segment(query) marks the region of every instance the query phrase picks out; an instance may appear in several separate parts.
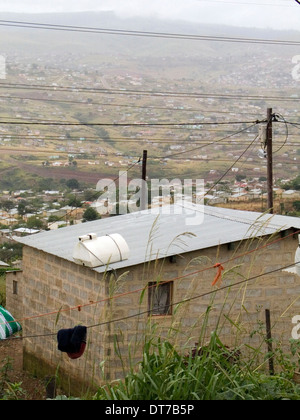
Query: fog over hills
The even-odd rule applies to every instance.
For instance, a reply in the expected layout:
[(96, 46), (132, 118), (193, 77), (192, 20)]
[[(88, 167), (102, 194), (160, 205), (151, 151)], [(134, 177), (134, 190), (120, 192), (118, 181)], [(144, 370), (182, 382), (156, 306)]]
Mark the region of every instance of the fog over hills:
[[(266, 49), (279, 52), (277, 47), (250, 45), (239, 45), (211, 42), (180, 40), (161, 39), (100, 34), (92, 34), (35, 29), (8, 27), (1, 26), (0, 31), (0, 54), (23, 53), (32, 54), (46, 52), (68, 52), (104, 54), (138, 55), (145, 56), (178, 56), (187, 55), (191, 56), (206, 55), (213, 55), (224, 50), (234, 54), (249, 51), (259, 51)], [(237, 28), (228, 26), (206, 25), (180, 21), (167, 21), (154, 18), (124, 19), (119, 18), (111, 12), (84, 12), (86, 13), (28, 14), (1, 13), (1, 20), (35, 22), (49, 24), (90, 27), (106, 29), (114, 29), (200, 35), (270, 39), (300, 40), (300, 32), (292, 31), (277, 31), (243, 28)], [(289, 47), (281, 48), (280, 53), (285, 54)]]

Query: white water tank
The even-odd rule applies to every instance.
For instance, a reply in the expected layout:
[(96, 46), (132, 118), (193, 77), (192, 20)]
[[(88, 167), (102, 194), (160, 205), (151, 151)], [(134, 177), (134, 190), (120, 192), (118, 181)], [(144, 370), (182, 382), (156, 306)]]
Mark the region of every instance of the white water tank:
[(109, 265), (114, 263), (123, 261), (129, 259), (130, 250), (124, 238), (118, 234), (107, 235), (102, 237), (97, 237), (97, 234), (92, 233), (87, 235), (79, 237), (79, 240), (74, 249), (73, 254), (73, 259), (77, 264), (92, 268)]

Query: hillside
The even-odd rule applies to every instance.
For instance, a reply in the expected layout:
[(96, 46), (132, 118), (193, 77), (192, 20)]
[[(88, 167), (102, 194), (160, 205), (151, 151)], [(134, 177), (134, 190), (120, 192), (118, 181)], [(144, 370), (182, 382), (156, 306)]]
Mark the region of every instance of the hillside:
[[(0, 52), (8, 54), (13, 51), (33, 56), (37, 53), (53, 52), (57, 53), (68, 52), (100, 55), (105, 54), (120, 54), (124, 56), (153, 57), (175, 57), (204, 55), (210, 57), (214, 57), (218, 54), (245, 55), (245, 53), (267, 51), (274, 53), (279, 48), (248, 45), (223, 44), (212, 42), (200, 42), (185, 40), (181, 41), (155, 38), (144, 38), (132, 36), (104, 35), (81, 33), (26, 29), (11, 27), (1, 27)], [(37, 22), (45, 24), (75, 26), (94, 28), (165, 33), (252, 38), (269, 39), (299, 40), (299, 33), (294, 31), (284, 31), (264, 30), (211, 25), (201, 25), (180, 21), (176, 22), (164, 21), (157, 19), (120, 19), (111, 12), (101, 12), (91, 13), (83, 13), (35, 15), (13, 14), (1, 14), (1, 20), (5, 21), (28, 22)], [(290, 56), (293, 52), (289, 47), (281, 51), (281, 56)]]
[[(6, 78), (0, 85), (0, 117), (5, 124), (0, 125), (0, 147), (3, 151), (1, 170), (7, 171), (7, 165), (21, 167), (20, 150), (27, 161), (22, 163), (24, 170), (42, 173), (57, 161), (65, 168), (70, 158), (76, 160), (78, 166), (64, 169), (71, 174), (63, 174), (64, 178), (89, 174), (91, 180), (99, 174), (115, 177), (120, 169), (126, 170), (141, 154), (143, 149), (148, 149), (150, 177), (203, 177), (208, 181), (217, 179), (243, 151), (259, 130), (256, 126), (234, 137), (234, 133), (247, 128), (247, 122), (266, 119), (266, 108), (270, 106), (287, 119), (296, 120), (297, 99), (291, 101), (299, 87), (299, 82), (292, 78), (292, 58), (299, 53), (297, 47), (200, 41), (84, 33), (0, 26), (0, 53), (6, 60)], [(269, 39), (299, 40), (299, 32), (268, 31), (208, 25), (197, 25), (184, 22), (168, 22), (156, 19), (120, 19), (111, 13), (77, 13), (71, 14), (27, 15), (2, 14), (2, 20), (24, 21), (111, 29)], [(285, 178), (287, 170), (290, 176), (298, 175), (297, 152), (299, 148), (299, 130), (289, 126), (289, 141), (276, 157), (277, 178)], [(265, 163), (256, 158), (259, 144), (251, 149), (238, 169), (248, 176), (264, 176), (266, 172)], [(286, 129), (281, 123), (275, 127), (275, 144), (279, 148), (286, 140)], [(37, 120), (62, 122), (61, 126), (40, 126)], [(86, 126), (91, 123), (111, 124), (120, 123), (125, 127)], [(28, 90), (28, 85), (42, 85), (48, 88)], [(85, 124), (77, 127), (64, 125), (71, 122)], [(280, 96), (289, 100), (272, 100), (267, 98)], [(31, 126), (21, 125), (23, 121), (37, 122)], [(190, 123), (190, 126), (172, 127), (179, 123)], [(213, 94), (232, 96), (233, 98), (213, 97)], [(132, 170), (132, 177), (139, 175), (140, 169)], [(170, 127), (156, 127), (161, 123), (170, 123)], [(142, 123), (151, 125), (143, 128), (135, 126)], [(219, 145), (204, 147), (218, 141)], [(257, 98), (248, 100), (249, 94)], [(219, 126), (219, 121), (229, 126)], [(242, 123), (230, 125), (232, 121)], [(15, 125), (6, 124), (13, 120)], [(25, 89), (15, 85), (25, 85)], [(68, 87), (65, 91), (58, 87)], [(58, 170), (57, 178), (62, 176)]]

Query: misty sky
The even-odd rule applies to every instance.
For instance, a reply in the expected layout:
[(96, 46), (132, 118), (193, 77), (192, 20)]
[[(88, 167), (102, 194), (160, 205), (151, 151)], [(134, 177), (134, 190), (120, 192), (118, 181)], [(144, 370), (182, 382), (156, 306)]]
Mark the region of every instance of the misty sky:
[(280, 29), (300, 29), (300, 6), (293, 0), (51, 0), (51, 2), (47, 2), (43, 0), (0, 0), (0, 12), (19, 12), (23, 13), (60, 12), (97, 11), (113, 11), (120, 17), (149, 17), (154, 16), (160, 18), (175, 20), (182, 19), (194, 22), (224, 24), (252, 27)]

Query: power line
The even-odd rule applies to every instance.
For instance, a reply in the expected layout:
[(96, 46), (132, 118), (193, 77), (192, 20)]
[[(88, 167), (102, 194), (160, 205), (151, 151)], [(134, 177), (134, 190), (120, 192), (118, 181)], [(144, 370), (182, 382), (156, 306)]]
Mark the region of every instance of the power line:
[[(234, 5), (238, 6), (243, 5), (260, 6), (277, 7), (289, 7), (292, 5), (290, 4), (286, 4), (287, 2), (291, 3), (291, 1), (289, 0), (281, 0), (284, 2), (282, 3), (263, 3), (239, 1), (239, 0), (237, 2), (224, 0), (225, 1), (217, 0), (196, 0), (199, 2), (211, 3), (226, 4)], [(297, 0), (296, 1), (300, 4)]]
[(216, 114), (228, 114), (232, 115), (233, 113), (239, 115), (258, 116), (259, 112), (255, 113), (243, 112), (235, 111), (237, 112), (229, 111), (209, 110), (197, 109), (193, 108), (177, 107), (168, 107), (148, 105), (140, 106), (142, 105), (128, 104), (120, 104), (104, 103), (91, 101), (81, 101), (58, 99), (40, 98), (36, 98), (17, 96), (9, 96), (1, 95), (0, 99), (15, 100), (34, 101), (59, 104), (62, 103), (73, 105), (74, 104), (89, 106), (101, 106), (123, 108), (149, 110), (163, 110), (175, 112), (183, 112), (181, 113), (189, 112), (200, 113), (207, 114), (205, 113)]
[[(79, 305), (75, 307), (57, 311), (37, 315), (28, 317), (17, 321), (22, 322), (28, 320), (52, 315), (56, 315), (62, 312), (74, 310), (78, 310), (87, 307), (93, 306), (104, 302), (109, 301), (120, 298), (124, 296), (144, 291), (146, 289), (150, 289), (156, 286), (149, 286), (139, 289), (135, 290), (112, 296), (113, 297), (106, 298), (96, 302), (92, 302), (85, 304)], [(221, 264), (224, 265), (267, 248), (282, 241), (287, 239), (300, 233), (300, 231), (294, 231), (294, 232), (286, 236), (280, 238), (249, 251), (249, 250), (242, 254), (230, 258)], [(164, 284), (179, 280), (205, 272), (215, 268), (215, 265), (199, 270), (198, 271), (182, 275), (164, 282), (161, 282)], [(235, 222), (246, 224), (253, 225), (253, 221), (241, 221), (237, 219), (234, 219)], [(215, 217), (219, 219), (228, 220), (228, 217), (224, 218), (220, 215), (209, 213), (210, 216)], [(279, 270), (283, 270), (294, 266), (300, 263), (300, 262), (282, 268)], [(275, 231), (278, 232), (278, 227), (274, 226)], [(263, 274), (267, 276), (267, 273)]]
[(172, 97), (196, 99), (208, 99), (231, 100), (261, 101), (288, 102), (300, 102), (300, 97), (290, 96), (292, 97), (278, 96), (256, 95), (217, 93), (188, 92), (172, 91), (135, 90), (131, 89), (111, 89), (91, 88), (75, 86), (62, 86), (19, 84), (0, 83), (0, 88), (11, 89), (47, 91), (56, 92), (85, 93), (117, 95), (137, 95), (155, 97)]
[[(186, 127), (191, 128), (194, 126), (210, 126), (235, 125), (250, 124), (255, 122), (253, 121), (240, 121), (218, 122), (202, 122), (196, 121), (172, 123), (168, 122), (149, 123), (145, 122), (127, 123), (103, 123), (97, 122), (93, 123), (89, 122), (76, 122), (60, 121), (42, 120), (38, 120), (24, 121), (24, 119), (20, 121), (0, 121), (0, 125), (30, 125), (53, 126), (70, 126), (109, 127), (168, 127)], [(254, 123), (260, 123), (258, 121)]]
[[(154, 138), (145, 136), (145, 138), (119, 137), (111, 137), (113, 136), (106, 137), (102, 136), (94, 137), (87, 136), (73, 137), (68, 138), (63, 135), (51, 135), (51, 136), (40, 134), (41, 135), (27, 134), (15, 134), (11, 132), (11, 133), (0, 134), (1, 137), (14, 141), (15, 140), (27, 140), (49, 142), (79, 142), (81, 143), (98, 142), (102, 141), (106, 143), (135, 143), (148, 142), (149, 144), (153, 143), (183, 145), (192, 143), (201, 145), (202, 144), (208, 145), (215, 144), (216, 140), (206, 143), (210, 140), (203, 138), (199, 138), (199, 136), (195, 136), (195, 138), (178, 138), (174, 139), (174, 137), (170, 138)], [(204, 133), (225, 133), (228, 131), (232, 137), (236, 136), (241, 132), (235, 132), (233, 133), (229, 130), (206, 129)], [(235, 145), (242, 145), (247, 144), (247, 141), (240, 138), (238, 139), (233, 139), (227, 143), (222, 140), (222, 144)], [(295, 146), (300, 144), (296, 142), (292, 141), (286, 144), (286, 146)], [(299, 138), (300, 134), (293, 134), (293, 138)], [(282, 144), (279, 140), (274, 142), (274, 144)]]
[(241, 130), (222, 138), (222, 139), (209, 143), (204, 146), (200, 146), (189, 150), (176, 153), (164, 157), (160, 157), (160, 159), (164, 159), (169, 158), (180, 155), (193, 152), (202, 148), (219, 143), (232, 137), (242, 133), (246, 131), (260, 123), (258, 121), (253, 124), (252, 125)]
[[(14, 134), (14, 132), (6, 132), (2, 134), (0, 132), (0, 136), (4, 138), (29, 138), (38, 140), (67, 141), (97, 141), (103, 140), (105, 142), (110, 140), (122, 140), (130, 142), (147, 141), (151, 143), (164, 142), (170, 142), (197, 143), (207, 141), (202, 137), (204, 133), (220, 133), (224, 134), (233, 132), (229, 128), (219, 129), (212, 128), (210, 129), (205, 129), (196, 124), (191, 123), (191, 127), (180, 126), (180, 127), (175, 126), (159, 127), (158, 128), (167, 128), (171, 131), (176, 130), (180, 130), (186, 128), (181, 136), (185, 136), (184, 138), (180, 137), (172, 138), (168, 137), (160, 138), (162, 137), (153, 137), (159, 134), (154, 134), (154, 132), (148, 133), (139, 132), (133, 136), (133, 134), (129, 137), (124, 136), (120, 137), (111, 136), (110, 134), (106, 137), (100, 134), (96, 137), (90, 135), (78, 134), (79, 137), (71, 137), (67, 138), (65, 134), (48, 135), (42, 134), (37, 135), (33, 134)], [(200, 133), (192, 135), (192, 131), (201, 131)], [(129, 125), (122, 128), (134, 128)], [(299, 137), (300, 135), (295, 135), (292, 137)], [(172, 135), (169, 132), (168, 135)], [(33, 123), (32, 125), (37, 125)], [(60, 124), (58, 124), (59, 128)], [(1, 120), (0, 125), (1, 127)]]
[[(278, 118), (282, 119), (285, 125), (286, 131), (286, 137), (282, 146), (275, 151), (273, 152), (273, 156), (274, 155), (280, 152), (286, 145), (288, 141), (289, 135), (289, 130), (287, 122), (284, 117), (280, 114), (275, 114), (275, 122), (281, 122), (278, 119)], [(274, 141), (273, 144), (274, 146)]]
[[(223, 180), (230, 171), (242, 158), (252, 146), (255, 142), (257, 140), (258, 136), (257, 135), (253, 141), (252, 141), (238, 158), (230, 167), (221, 177), (210, 189), (205, 195), (206, 196)], [(128, 168), (127, 172), (130, 170), (135, 166), (140, 163), (141, 159), (140, 157), (139, 160), (133, 164)], [(62, 217), (61, 220), (70, 215), (79, 208), (76, 208), (71, 210), (68, 214)], [(113, 180), (110, 185), (111, 185), (117, 181), (118, 180), (119, 180), (122, 175), (121, 173), (115, 180)], [(222, 141), (222, 139), (218, 141)], [(242, 130), (245, 131), (246, 129)]]
[(266, 45), (295, 46), (300, 46), (300, 41), (284, 40), (270, 39), (252, 38), (232, 37), (186, 34), (161, 32), (139, 31), (127, 30), (108, 28), (100, 28), (68, 25), (46, 24), (34, 22), (14, 21), (0, 20), (0, 26), (9, 27), (14, 27), (31, 29), (50, 30), (54, 31), (73, 32), (97, 34), (103, 34), (123, 36), (140, 37), (166, 39), (188, 40), (197, 41), (224, 42), (231, 43), (261, 44)]
[(252, 146), (256, 141), (258, 137), (258, 134), (255, 138), (244, 151), (239, 157), (228, 169), (217, 181), (206, 193), (205, 196), (209, 195), (210, 192), (220, 183), (235, 166), (242, 158)]
[[(300, 123), (290, 122), (291, 121), (286, 121), (284, 122), (295, 127), (299, 129), (300, 129)], [(277, 122), (281, 122), (283, 121), (279, 121)]]
[[(252, 277), (248, 278), (232, 284), (227, 285), (211, 291), (187, 298), (177, 302), (168, 304), (170, 308), (173, 307), (209, 296), (244, 284), (247, 284), (251, 281), (257, 280), (266, 276), (280, 272), (296, 266), (300, 264), (300, 260), (299, 262), (275, 269), (265, 273)], [(88, 330), (89, 329), (112, 324), (119, 322), (125, 321), (130, 319), (149, 314), (149, 310), (146, 310), (130, 315), (112, 320), (107, 321), (87, 326)], [(21, 339), (37, 338), (55, 336), (57, 335), (57, 332), (53, 333), (35, 335), (31, 335), (18, 337), (11, 337), (5, 340), (6, 341)], [(80, 305), (73, 309), (78, 309), (83, 307), (87, 305)], [(169, 283), (175, 280), (174, 279), (161, 283), (163, 284)], [(61, 312), (61, 311), (53, 313), (53, 314), (57, 314)], [(154, 286), (148, 286), (147, 288), (156, 287)]]
[[(122, 297), (126, 295), (142, 292), (145, 288), (142, 288), (111, 297), (95, 302), (91, 302), (87, 304), (83, 304), (75, 307), (57, 311), (31, 316), (21, 320), (18, 320), (18, 322), (22, 322), (27, 320), (32, 319), (43, 317), (51, 315), (55, 315), (65, 311), (77, 310), (82, 308), (91, 306), (96, 305), (103, 302), (115, 299)], [(299, 234), (300, 230), (292, 233), (286, 236), (280, 238), (256, 248), (239, 255), (235, 255), (235, 256), (221, 263), (224, 265), (246, 256), (247, 256), (262, 250), (289, 238)], [(199, 270), (195, 272), (186, 274), (172, 279), (163, 283), (169, 283), (169, 282), (182, 279), (202, 273), (215, 268), (215, 265)], [(210, 212), (209, 215), (216, 218), (226, 220), (230, 220), (227, 216), (222, 218), (222, 215)], [(233, 221), (235, 222), (252, 225), (254, 224), (253, 221), (242, 221), (235, 218)], [(278, 226), (272, 226), (268, 224), (270, 226), (278, 233)], [(300, 262), (292, 265), (288, 267), (282, 268), (281, 270), (292, 267), (300, 263)], [(154, 286), (148, 286), (146, 289), (152, 288)], [(269, 221), (270, 221), (273, 216), (271, 216)], [(200, 212), (198, 209), (196, 211)]]
[[(296, 265), (300, 264), (300, 260), (299, 262), (267, 272), (260, 275), (255, 276), (229, 285), (221, 287), (218, 289), (205, 293), (182, 300), (174, 303), (169, 303), (169, 307), (175, 307), (179, 305), (203, 298), (211, 295), (216, 294), (225, 290), (231, 289), (238, 286), (248, 283), (251, 281), (257, 280), (268, 275), (274, 274), (281, 271), (294, 267)], [(90, 326), (87, 328), (93, 328), (106, 325), (113, 323), (120, 322), (143, 315), (149, 314), (149, 310), (141, 312), (131, 315), (121, 318), (96, 324)]]
[[(9, 138), (12, 142), (26, 140), (33, 142), (39, 141), (48, 142), (80, 142), (85, 144), (94, 143), (98, 143), (102, 141), (110, 145), (118, 144), (122, 145), (133, 144), (137, 143), (142, 144), (146, 143), (150, 146), (156, 147), (162, 145), (184, 146), (187, 144), (199, 145), (198, 150), (217, 144), (218, 143), (211, 141), (209, 144), (207, 139), (192, 141), (168, 139), (158, 139), (149, 141), (148, 139), (108, 138), (105, 139), (101, 138), (85, 138), (84, 141), (79, 138), (65, 139), (61, 139), (58, 137), (53, 137), (45, 138), (22, 135), (14, 136), (10, 135), (4, 138)], [(69, 152), (66, 150), (34, 150), (25, 148), (21, 150), (26, 152), (42, 154), (55, 153), (61, 154), (68, 153), (79, 155), (90, 154), (86, 151)], [(228, 142), (222, 141), (222, 146), (244, 146), (248, 144), (248, 142), (243, 140), (233, 140)], [(282, 145), (280, 149), (300, 146), (300, 142), (293, 142), (283, 145), (282, 142), (277, 141), (272, 143), (275, 145)], [(116, 155), (121, 157), (127, 155), (120, 155), (116, 152), (106, 153), (102, 156)], [(5, 149), (15, 151), (14, 146), (5, 145)], [(177, 153), (182, 154), (189, 152), (195, 151), (195, 149), (186, 151)], [(161, 157), (157, 156), (156, 159), (163, 159), (166, 157)], [(131, 156), (132, 154), (129, 150), (126, 154)], [(4, 145), (0, 145), (2, 150)], [(101, 155), (101, 150), (98, 151)], [(168, 156), (173, 157), (173, 154)], [(17, 150), (21, 151), (19, 148)]]

